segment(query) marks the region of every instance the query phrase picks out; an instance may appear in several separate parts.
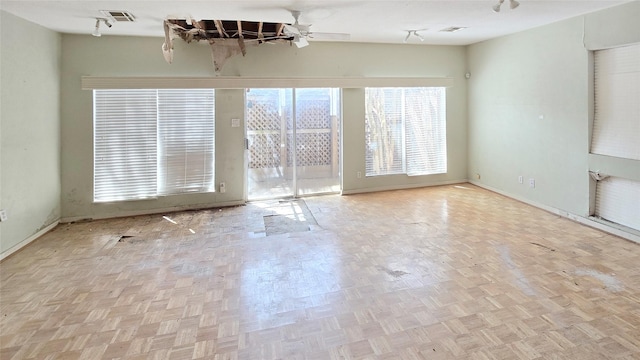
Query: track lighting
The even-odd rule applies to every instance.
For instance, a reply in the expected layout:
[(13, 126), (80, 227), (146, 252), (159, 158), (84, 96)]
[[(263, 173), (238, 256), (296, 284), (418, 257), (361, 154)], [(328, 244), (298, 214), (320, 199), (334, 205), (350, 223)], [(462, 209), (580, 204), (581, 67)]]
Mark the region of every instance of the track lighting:
[[(422, 31), (420, 30), (407, 30), (407, 34), (403, 42), (407, 42), (412, 34), (422, 41), (424, 41), (424, 37), (417, 33), (417, 31)], [(423, 29), (421, 30), (425, 30), (427, 29)]]
[(100, 27), (100, 23), (103, 22), (107, 27), (111, 28), (113, 26), (112, 25), (107, 19), (103, 18), (96, 18), (96, 21), (94, 30), (92, 33), (92, 35), (96, 37), (100, 37), (101, 36)]
[(96, 37), (100, 37), (101, 35), (99, 28), (100, 24), (100, 20), (98, 19), (96, 19), (95, 28), (93, 32), (92, 31), (92, 35)]
[[(504, 2), (504, 0), (499, 0), (497, 4), (492, 7), (493, 11), (496, 12), (500, 12), (500, 8), (501, 6)], [(514, 0), (509, 0), (510, 4), (510, 9), (514, 9), (518, 7), (520, 4), (518, 1)]]

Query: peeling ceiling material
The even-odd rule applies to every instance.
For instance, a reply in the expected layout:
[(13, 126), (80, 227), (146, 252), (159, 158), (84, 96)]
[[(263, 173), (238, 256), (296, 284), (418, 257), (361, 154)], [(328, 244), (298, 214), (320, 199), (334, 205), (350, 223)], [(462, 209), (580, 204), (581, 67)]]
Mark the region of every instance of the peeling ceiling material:
[(219, 73), (227, 59), (238, 54), (246, 55), (246, 45), (255, 46), (267, 42), (284, 42), (294, 40), (294, 36), (285, 31), (285, 23), (258, 22), (235, 20), (206, 20), (180, 19), (166, 19), (164, 23), (165, 35), (165, 42), (162, 47), (164, 57), (169, 64), (173, 59), (173, 38), (178, 37), (188, 43), (195, 41), (206, 41), (210, 44), (211, 48), (215, 72)]

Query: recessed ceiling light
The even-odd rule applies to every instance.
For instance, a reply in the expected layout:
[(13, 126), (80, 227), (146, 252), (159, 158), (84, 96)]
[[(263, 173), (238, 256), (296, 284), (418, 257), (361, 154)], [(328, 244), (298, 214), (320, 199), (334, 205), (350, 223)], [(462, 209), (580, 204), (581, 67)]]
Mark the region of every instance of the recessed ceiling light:
[(467, 28), (465, 27), (450, 27), (440, 30), (440, 32), (456, 32)]

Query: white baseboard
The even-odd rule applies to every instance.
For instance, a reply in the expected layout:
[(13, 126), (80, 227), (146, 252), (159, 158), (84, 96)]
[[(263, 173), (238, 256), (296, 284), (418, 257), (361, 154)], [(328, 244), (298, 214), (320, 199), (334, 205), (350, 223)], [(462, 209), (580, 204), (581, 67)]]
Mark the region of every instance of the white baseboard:
[(145, 210), (141, 210), (121, 211), (116, 214), (110, 214), (94, 216), (80, 216), (64, 217), (60, 219), (60, 223), (68, 223), (80, 221), (87, 221), (104, 219), (125, 217), (146, 215), (150, 215), (174, 212), (195, 210), (199, 210), (223, 207), (236, 206), (245, 204), (244, 200), (237, 200), (235, 201), (223, 202), (212, 204), (204, 204), (189, 206), (177, 206), (165, 208)]
[(566, 218), (587, 226), (597, 229), (633, 242), (640, 243), (640, 235), (635, 234), (625, 230), (606, 223), (589, 218), (567, 212), (553, 207), (538, 203), (522, 197), (508, 193), (503, 191), (475, 181), (469, 180), (468, 182), (474, 185), (527, 204)]
[(448, 185), (457, 184), (467, 183), (468, 182), (465, 178), (461, 180), (452, 180), (436, 182), (425, 183), (417, 184), (408, 184), (397, 186), (398, 185), (391, 186), (387, 186), (367, 188), (344, 190), (340, 193), (343, 195), (348, 195), (364, 193), (378, 192), (383, 191), (400, 190), (417, 188)]
[(24, 247), (30, 243), (51, 230), (57, 226), (61, 221), (55, 221), (55, 222), (47, 226), (36, 233), (5, 251), (0, 254), (0, 262), (6, 258)]

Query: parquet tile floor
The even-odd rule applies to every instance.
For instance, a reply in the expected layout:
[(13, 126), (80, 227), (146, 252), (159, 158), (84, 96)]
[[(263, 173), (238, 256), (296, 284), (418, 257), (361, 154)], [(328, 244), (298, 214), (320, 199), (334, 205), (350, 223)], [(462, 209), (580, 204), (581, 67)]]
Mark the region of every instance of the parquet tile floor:
[(61, 225), (0, 263), (0, 359), (591, 359), (640, 359), (640, 246), (471, 185), (457, 185), (346, 196), (323, 196), (304, 199), (317, 224), (308, 231), (266, 236), (263, 216), (276, 215), (301, 216), (289, 203), (255, 202), (237, 207), (115, 219)]

